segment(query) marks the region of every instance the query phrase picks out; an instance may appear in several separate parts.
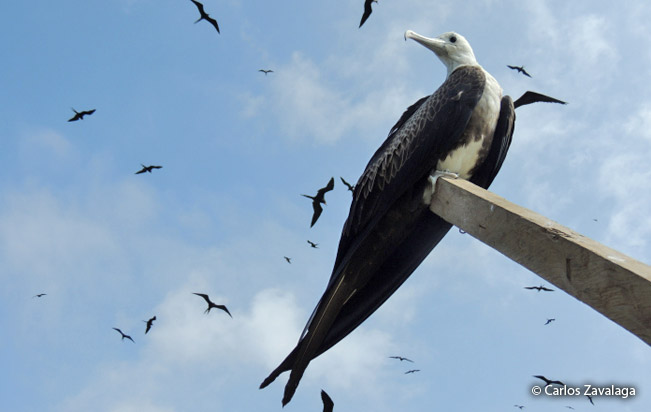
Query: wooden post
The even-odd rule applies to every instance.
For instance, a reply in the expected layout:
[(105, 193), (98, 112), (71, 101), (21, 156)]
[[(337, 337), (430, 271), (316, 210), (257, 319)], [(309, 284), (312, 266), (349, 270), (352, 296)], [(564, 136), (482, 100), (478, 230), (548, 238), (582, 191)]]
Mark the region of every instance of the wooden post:
[(534, 212), (514, 204), (465, 180), (459, 179), (439, 178), (436, 185), (436, 190), (429, 209), (454, 225), (532, 271), (547, 281), (590, 306), (651, 345), (651, 267), (599, 243)]

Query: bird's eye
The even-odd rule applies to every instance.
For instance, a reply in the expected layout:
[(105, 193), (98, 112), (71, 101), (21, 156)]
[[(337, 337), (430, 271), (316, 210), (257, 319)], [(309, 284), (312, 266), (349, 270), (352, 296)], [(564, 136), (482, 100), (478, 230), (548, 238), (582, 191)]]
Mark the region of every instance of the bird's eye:
[(451, 36), (449, 40), (450, 40), (451, 43), (455, 43), (457, 40), (456, 36)]

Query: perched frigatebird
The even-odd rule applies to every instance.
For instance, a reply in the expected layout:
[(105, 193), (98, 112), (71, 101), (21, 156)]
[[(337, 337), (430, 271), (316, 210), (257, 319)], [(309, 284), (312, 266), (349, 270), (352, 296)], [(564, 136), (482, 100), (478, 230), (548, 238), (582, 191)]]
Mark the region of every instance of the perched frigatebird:
[(321, 204), (326, 204), (325, 197), (325, 193), (334, 189), (334, 178), (332, 177), (326, 186), (318, 190), (316, 195), (312, 196), (303, 194), (301, 195), (312, 200), (313, 211), (313, 215), (310, 227), (314, 225), (320, 216), (323, 210)]
[(526, 71), (523, 66), (517, 66), (507, 65), (507, 67), (513, 70), (516, 70), (526, 76), (531, 78), (532, 76), (527, 72)]
[(120, 333), (121, 335), (121, 340), (124, 340), (125, 338), (131, 340), (134, 344), (135, 342), (130, 336), (123, 333), (120, 329), (114, 327), (111, 329), (113, 329)]
[(563, 386), (565, 385), (564, 383), (558, 380), (551, 380), (541, 375), (534, 375), (533, 377), (543, 380), (545, 383), (545, 387), (551, 385), (555, 384)]
[(220, 309), (221, 310), (225, 312), (232, 318), (231, 314), (225, 305), (218, 305), (213, 302), (210, 300), (208, 295), (207, 294), (197, 293), (192, 293), (194, 294), (201, 297), (207, 302), (208, 306), (204, 313), (208, 314), (212, 308)]
[(265, 75), (265, 77), (268, 73), (272, 73), (275, 71), (268, 69), (260, 69), (257, 71), (264, 73)]
[(328, 394), (323, 390), (321, 390), (321, 396), (323, 404), (324, 405), (323, 412), (333, 412), (334, 403)]
[(309, 240), (307, 240), (307, 242), (310, 246), (310, 247), (314, 248), (318, 248), (318, 244), (313, 242)]
[(356, 185), (348, 217), (344, 225), (334, 266), (328, 285), (312, 314), (295, 348), (261, 384), (261, 388), (266, 387), (285, 371), (291, 371), (282, 401), (284, 405), (290, 401), (309, 362), (337, 343), (369, 317), (413, 272), (450, 229), (451, 225), (429, 210), (436, 182), (430, 176), (439, 172), (451, 172), (484, 188), (488, 187), (501, 167), (509, 147), (514, 125), (515, 113), (511, 97), (502, 95), (502, 90), (496, 80), (477, 63), (471, 47), (464, 37), (451, 31), (434, 38), (427, 38), (407, 30), (404, 37), (413, 39), (434, 52), (447, 68), (447, 78), (435, 93), (419, 100), (407, 109), (390, 131), (388, 137), (372, 157)]
[(567, 103), (558, 99), (535, 92), (531, 91), (527, 91), (519, 98), (514, 102), (514, 108), (517, 108), (521, 106), (533, 103), (539, 102), (556, 103), (565, 105)]
[(200, 18), (195, 21), (195, 24), (202, 20), (206, 20), (207, 21), (214, 26), (218, 33), (220, 33), (219, 27), (217, 21), (206, 13), (203, 4), (195, 0), (191, 0), (195, 5), (198, 9), (200, 13)]
[(97, 110), (95, 109), (78, 112), (73, 108), (71, 109), (76, 113), (73, 117), (68, 120), (68, 122), (78, 121), (79, 120), (83, 120), (83, 117), (87, 115), (91, 115)]
[(152, 326), (154, 321), (156, 320), (156, 316), (153, 316), (153, 317), (146, 321), (142, 321), (146, 323), (146, 327), (145, 334), (147, 334), (149, 330), (150, 330)]
[(146, 166), (143, 164), (141, 164), (142, 168), (140, 171), (135, 172), (135, 174), (141, 174), (147, 172), (152, 173), (152, 170), (155, 169), (160, 169), (163, 167), (154, 165)]
[(377, 3), (379, 1), (375, 0), (365, 0), (364, 7), (364, 12), (360, 22), (359, 28), (363, 27), (362, 26), (372, 13), (372, 8), (371, 6), (373, 2)]
[(555, 290), (539, 285), (541, 286), (534, 286), (524, 287), (525, 289), (532, 290), (537, 290), (538, 292), (543, 291), (545, 291), (550, 292)]
[(348, 182), (342, 177), (340, 177), (341, 180), (343, 184), (347, 187), (349, 191), (354, 192), (354, 185), (353, 185)]

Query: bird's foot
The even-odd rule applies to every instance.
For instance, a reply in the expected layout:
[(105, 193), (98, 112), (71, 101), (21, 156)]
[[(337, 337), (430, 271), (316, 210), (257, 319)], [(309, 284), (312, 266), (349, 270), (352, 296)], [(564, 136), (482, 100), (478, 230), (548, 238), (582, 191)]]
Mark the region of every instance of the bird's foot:
[(435, 193), (437, 180), (441, 177), (447, 177), (455, 179), (459, 178), (459, 174), (445, 170), (434, 170), (428, 178), (429, 184), (425, 190), (423, 196), (423, 200), (426, 205), (431, 205), (432, 198)]

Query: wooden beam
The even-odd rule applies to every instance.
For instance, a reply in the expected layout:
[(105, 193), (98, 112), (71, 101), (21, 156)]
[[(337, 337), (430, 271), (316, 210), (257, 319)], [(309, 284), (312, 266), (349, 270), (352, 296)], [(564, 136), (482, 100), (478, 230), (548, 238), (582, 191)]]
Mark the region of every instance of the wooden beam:
[(547, 281), (595, 309), (651, 345), (651, 267), (582, 235), (541, 215), (512, 203), (467, 181), (460, 179), (439, 178), (436, 185), (436, 190), (429, 209), (454, 225), (532, 271)]

